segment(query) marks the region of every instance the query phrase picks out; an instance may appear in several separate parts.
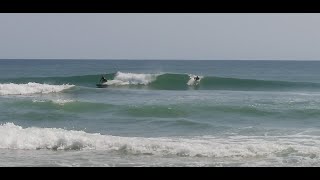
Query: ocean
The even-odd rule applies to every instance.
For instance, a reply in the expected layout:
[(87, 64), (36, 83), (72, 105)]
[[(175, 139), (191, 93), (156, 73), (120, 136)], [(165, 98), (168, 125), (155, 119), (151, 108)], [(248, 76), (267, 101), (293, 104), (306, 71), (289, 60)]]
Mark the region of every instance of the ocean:
[[(0, 166), (105, 166), (109, 167), (174, 166), (216, 166), (221, 167), (228, 166), (320, 166), (320, 61), (240, 61), (162, 60), (13, 60), (0, 60)], [(108, 88), (96, 88), (102, 75), (108, 79)], [(196, 76), (200, 77), (199, 81), (193, 81)]]

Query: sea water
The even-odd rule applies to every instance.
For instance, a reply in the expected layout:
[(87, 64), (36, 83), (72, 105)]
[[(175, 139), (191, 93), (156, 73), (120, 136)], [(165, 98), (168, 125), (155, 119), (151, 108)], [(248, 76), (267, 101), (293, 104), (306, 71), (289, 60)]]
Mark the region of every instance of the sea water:
[[(320, 166), (320, 62), (312, 61), (235, 61), (133, 60), (0, 60), (0, 166)], [(95, 88), (103, 74), (108, 80), (108, 88)], [(197, 76), (201, 77), (198, 82), (193, 79)]]

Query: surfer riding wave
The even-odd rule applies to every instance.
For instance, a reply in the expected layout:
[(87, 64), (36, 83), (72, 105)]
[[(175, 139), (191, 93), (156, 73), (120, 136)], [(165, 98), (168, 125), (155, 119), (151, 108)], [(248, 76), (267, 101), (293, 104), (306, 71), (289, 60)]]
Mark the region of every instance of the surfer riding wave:
[(102, 84), (107, 82), (107, 80), (102, 74), (102, 76), (100, 80), (101, 85)]

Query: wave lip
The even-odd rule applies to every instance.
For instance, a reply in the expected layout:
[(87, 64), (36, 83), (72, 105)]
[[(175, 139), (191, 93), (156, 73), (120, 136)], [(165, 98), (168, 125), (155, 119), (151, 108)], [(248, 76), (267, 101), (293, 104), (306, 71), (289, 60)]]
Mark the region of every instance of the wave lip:
[(38, 94), (44, 94), (61, 92), (61, 91), (74, 87), (74, 85), (65, 84), (61, 85), (55, 85), (43, 84), (31, 82), (30, 82), (26, 84), (16, 84), (12, 83), (4, 84), (0, 84), (0, 95), (19, 95)]
[(114, 78), (113, 80), (109, 80), (106, 84), (111, 85), (146, 85), (155, 80), (158, 75), (156, 74), (146, 74), (128, 73), (124, 73), (119, 71), (119, 72), (116, 73)]

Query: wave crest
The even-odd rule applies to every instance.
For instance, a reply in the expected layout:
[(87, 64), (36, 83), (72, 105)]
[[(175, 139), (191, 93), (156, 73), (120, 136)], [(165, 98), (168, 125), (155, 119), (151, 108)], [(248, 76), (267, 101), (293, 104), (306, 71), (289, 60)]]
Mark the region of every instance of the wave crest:
[(111, 85), (146, 85), (155, 80), (158, 75), (156, 74), (143, 74), (129, 73), (117, 72), (113, 80), (109, 80), (106, 84)]
[[(113, 87), (136, 88), (142, 88), (160, 90), (188, 90), (192, 89), (205, 90), (225, 90), (248, 91), (286, 91), (295, 90), (320, 91), (320, 83), (312, 82), (303, 82), (283, 81), (273, 80), (251, 79), (246, 79), (227, 77), (203, 76), (199, 76), (200, 80), (196, 82), (193, 80), (196, 75), (190, 74), (181, 74), (167, 73), (149, 74), (124, 72), (120, 72), (106, 74), (105, 76), (108, 80), (107, 84)], [(1, 83), (5, 83), (12, 82), (18, 84), (31, 82), (40, 83), (44, 85), (49, 84), (74, 84), (78, 86), (92, 87), (96, 87), (96, 83), (99, 82), (101, 75), (85, 75), (83, 76), (57, 77), (43, 77), (11, 79), (6, 79), (0, 80)], [(10, 94), (6, 92), (1, 94)], [(17, 94), (21, 94), (18, 91)]]
[[(304, 156), (319, 154), (319, 147), (311, 147), (306, 144), (311, 143), (319, 144), (319, 140), (317, 136), (307, 135), (274, 136), (228, 136), (227, 138), (221, 137), (205, 137), (181, 138), (177, 137), (155, 138), (133, 137), (122, 137), (106, 135), (86, 133), (87, 132), (52, 128), (36, 128), (38, 127), (23, 128), (12, 123), (7, 123), (0, 126), (0, 149), (26, 149), (35, 150), (39, 149), (60, 150), (100, 150), (110, 152), (115, 152), (127, 154), (143, 154), (164, 156), (169, 155), (197, 157), (234, 157), (243, 158), (269, 156), (273, 157), (283, 153)], [(293, 151), (288, 152), (287, 149), (293, 149)]]

